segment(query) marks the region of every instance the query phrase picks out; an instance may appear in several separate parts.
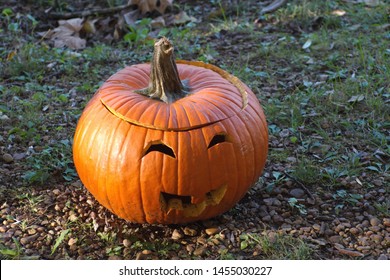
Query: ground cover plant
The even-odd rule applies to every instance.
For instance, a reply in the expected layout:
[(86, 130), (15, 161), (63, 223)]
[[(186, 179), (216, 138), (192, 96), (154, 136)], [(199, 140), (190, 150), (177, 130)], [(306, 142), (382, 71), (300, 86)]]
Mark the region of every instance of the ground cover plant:
[[(175, 1), (159, 20), (159, 12), (136, 13), (122, 1), (92, 1), (88, 4), (81, 4), (77, 1), (26, 1), (24, 5), (12, 0), (0, 3), (0, 259), (390, 259), (390, 198), (389, 194), (390, 124), (390, 8), (386, 1), (290, 1), (272, 13), (260, 14), (265, 1)], [(167, 226), (129, 223), (115, 216), (100, 206), (81, 184), (75, 171), (72, 158), (73, 135), (79, 116), (92, 95), (107, 78), (126, 65), (149, 61), (154, 38), (165, 35), (175, 43), (177, 58), (203, 61), (217, 65), (238, 77), (252, 89), (261, 102), (267, 117), (270, 135), (268, 160), (263, 175), (236, 207), (222, 215), (206, 221), (182, 225)], [(124, 4), (129, 10), (85, 17), (74, 16), (77, 20), (59, 22), (57, 16), (95, 8), (113, 8)], [(123, 14), (134, 20), (123, 21)]]

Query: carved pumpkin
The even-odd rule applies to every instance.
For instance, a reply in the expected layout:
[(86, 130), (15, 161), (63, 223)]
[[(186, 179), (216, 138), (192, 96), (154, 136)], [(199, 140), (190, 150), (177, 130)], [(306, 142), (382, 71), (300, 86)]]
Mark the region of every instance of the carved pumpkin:
[(165, 37), (155, 44), (155, 53), (151, 64), (140, 64), (125, 68), (112, 76), (104, 83), (87, 105), (78, 123), (74, 139), (74, 162), (79, 175), (84, 185), (101, 204), (120, 217), (130, 221), (141, 223), (183, 223), (206, 219), (220, 214), (232, 208), (258, 179), (264, 167), (267, 155), (268, 139), (266, 120), (258, 100), (251, 90), (235, 77), (214, 66), (199, 62), (177, 61), (177, 66), (173, 58), (173, 47)]

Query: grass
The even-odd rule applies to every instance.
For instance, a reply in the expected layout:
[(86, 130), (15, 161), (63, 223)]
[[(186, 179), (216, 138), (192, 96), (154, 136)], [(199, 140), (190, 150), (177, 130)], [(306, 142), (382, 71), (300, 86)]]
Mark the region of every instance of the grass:
[(270, 237), (266, 235), (252, 234), (243, 234), (240, 236), (241, 242), (241, 249), (245, 250), (248, 248), (256, 249), (259, 253), (262, 258), (267, 259), (287, 259), (300, 260), (311, 259), (312, 255), (312, 250), (305, 242), (300, 239), (294, 238), (288, 235), (277, 234), (274, 236)]

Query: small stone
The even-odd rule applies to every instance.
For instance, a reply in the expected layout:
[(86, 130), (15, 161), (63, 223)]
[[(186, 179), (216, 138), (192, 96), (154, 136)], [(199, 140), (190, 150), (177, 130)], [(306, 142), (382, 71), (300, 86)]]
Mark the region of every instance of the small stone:
[(374, 179), (372, 182), (372, 184), (373, 184), (378, 187), (381, 187), (383, 184), (382, 180), (378, 179)]
[(193, 244), (187, 244), (186, 249), (190, 254), (194, 252), (195, 249), (195, 245)]
[(369, 246), (358, 246), (357, 245), (356, 250), (360, 251), (364, 251), (371, 250), (371, 247)]
[(377, 234), (372, 234), (370, 237), (370, 239), (374, 241), (374, 242), (378, 244), (382, 242), (383, 238), (381, 235)]
[(345, 229), (345, 226), (342, 224), (340, 224), (336, 226), (335, 231), (335, 232), (339, 232)]
[(196, 242), (203, 245), (206, 244), (207, 244), (207, 242), (206, 238), (205, 238), (202, 236), (201, 236), (197, 238)]
[(361, 224), (364, 228), (369, 226), (370, 224), (371, 223), (367, 220), (364, 220), (364, 222), (363, 220)]
[(12, 231), (8, 231), (4, 233), (3, 232), (0, 236), (0, 240), (3, 242), (6, 242), (10, 240), (11, 240), (12, 236), (13, 238), (14, 232)]
[(208, 249), (204, 246), (199, 246), (201, 247), (196, 248), (193, 253), (193, 255), (198, 256), (204, 256), (206, 254), (207, 250)]
[(357, 217), (356, 215), (356, 220), (360, 222), (364, 220), (364, 216), (362, 215), (358, 215)]
[(7, 228), (6, 226), (0, 226), (0, 233), (2, 233), (6, 232)]
[(22, 159), (26, 157), (26, 153), (15, 153), (13, 156), (14, 160), (18, 160), (17, 161)]
[[(108, 257), (108, 260), (121, 260), (123, 259), (119, 256), (115, 255), (112, 255)], [(138, 255), (137, 256), (138, 258)]]
[(359, 239), (358, 237), (358, 242), (363, 246), (369, 246), (370, 244), (370, 243), (367, 237), (360, 237)]
[(274, 199), (273, 204), (273, 206), (277, 206), (278, 207), (282, 205), (281, 201), (278, 199)]
[(38, 234), (34, 234), (36, 235), (32, 235), (25, 237), (24, 237), (20, 239), (20, 243), (23, 245), (26, 245), (35, 241), (39, 236)]
[(291, 163), (296, 163), (297, 162), (297, 158), (295, 157), (287, 157), (286, 160), (287, 161)]
[(342, 241), (342, 237), (338, 235), (334, 235), (329, 237), (329, 242), (332, 243), (340, 243)]
[(183, 230), (184, 234), (188, 236), (193, 236), (197, 235), (197, 231), (194, 229), (187, 227), (186, 226)]
[(274, 203), (273, 202), (274, 198), (265, 198), (267, 199), (263, 199), (263, 200), (265, 204), (265, 205), (270, 206)]
[(149, 255), (153, 252), (150, 250), (145, 249), (145, 250), (142, 251), (142, 254), (145, 255)]
[(70, 238), (68, 242), (68, 245), (71, 246), (76, 244), (77, 243), (77, 239), (75, 238)]
[(381, 231), (381, 227), (379, 226), (373, 226), (369, 228), (370, 230), (374, 232), (378, 232)]
[(328, 236), (332, 236), (330, 235), (334, 234), (333, 230), (328, 228), (327, 227), (324, 231), (324, 235)]
[(129, 248), (132, 244), (132, 242), (130, 240), (126, 239), (124, 239), (122, 243), (123, 243), (124, 247)]
[(217, 234), (220, 230), (218, 230), (220, 229), (216, 227), (213, 227), (205, 229), (206, 234), (211, 235)]
[(328, 243), (327, 244), (326, 240), (322, 239), (308, 239), (312, 242), (315, 243), (320, 246), (326, 246)]
[(390, 227), (390, 218), (384, 218), (383, 221), (384, 226), (389, 227)]
[(262, 217), (262, 221), (265, 222), (270, 222), (272, 218), (271, 217), (270, 215), (265, 215), (267, 216)]
[(275, 223), (279, 223), (280, 224), (284, 222), (284, 220), (282, 216), (278, 215), (274, 215), (272, 218), (272, 219)]
[(29, 235), (33, 235), (37, 232), (35, 228), (29, 228), (27, 231)]
[(316, 204), (316, 200), (312, 198), (308, 197), (310, 198), (308, 198), (305, 200), (309, 203), (307, 204), (314, 205)]
[(88, 205), (89, 204), (91, 206), (95, 205), (94, 204), (94, 201), (90, 199), (86, 199), (88, 200), (86, 201)]
[(352, 228), (350, 228), (350, 232), (354, 235), (356, 235), (360, 233), (360, 230), (354, 227)]
[(321, 227), (321, 226), (317, 224), (313, 224), (313, 226), (312, 226), (314, 230), (319, 231), (320, 231)]
[(52, 189), (53, 194), (57, 196), (62, 192), (58, 189), (54, 189), (53, 191)]
[(293, 228), (292, 227), (290, 224), (284, 223), (281, 225), (281, 229), (285, 231), (289, 231)]
[(357, 251), (340, 248), (337, 248), (338, 251), (342, 254), (347, 255), (353, 257), (364, 257), (364, 254)]
[(301, 198), (305, 195), (305, 191), (304, 190), (299, 188), (294, 188), (296, 189), (293, 189), (288, 193), (292, 196), (296, 198)]
[(2, 155), (3, 160), (7, 163), (10, 163), (14, 161), (14, 159), (12, 155), (7, 153), (6, 153)]
[(307, 226), (305, 227), (301, 227), (301, 229), (303, 232), (307, 232), (307, 233), (311, 231), (312, 228)]
[(174, 240), (178, 240), (182, 238), (184, 236), (178, 231), (180, 230), (175, 229), (172, 234), (171, 238)]
[(378, 258), (378, 260), (388, 260), (388, 258), (385, 254), (381, 254)]
[(370, 222), (371, 226), (379, 226), (381, 222), (380, 221), (378, 218), (374, 217), (370, 219)]
[(73, 222), (77, 221), (78, 218), (75, 214), (71, 214), (68, 219), (69, 221)]

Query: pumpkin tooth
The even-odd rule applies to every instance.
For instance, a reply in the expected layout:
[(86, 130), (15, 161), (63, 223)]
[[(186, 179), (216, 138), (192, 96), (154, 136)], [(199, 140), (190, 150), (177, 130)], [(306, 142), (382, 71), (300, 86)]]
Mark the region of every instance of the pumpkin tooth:
[(227, 185), (226, 184), (214, 190), (209, 192), (206, 194), (207, 198), (207, 204), (210, 205), (216, 205), (220, 203), (223, 198), (225, 194), (227, 189)]
[[(227, 184), (225, 184), (220, 187), (214, 190), (209, 192), (202, 198), (198, 197), (194, 197), (174, 195), (162, 192), (161, 191), (160, 198), (160, 203), (162, 211), (166, 212), (166, 214), (170, 214), (172, 211), (177, 210), (183, 211), (185, 217), (194, 217), (200, 215), (204, 211), (207, 206), (212, 205), (218, 205), (223, 198), (227, 190)], [(188, 199), (191, 198), (191, 200)]]
[(183, 211), (184, 216), (189, 217), (195, 217), (200, 215), (205, 209), (208, 205), (206, 201), (207, 200), (205, 200), (200, 203), (196, 204), (192, 204), (186, 205)]

